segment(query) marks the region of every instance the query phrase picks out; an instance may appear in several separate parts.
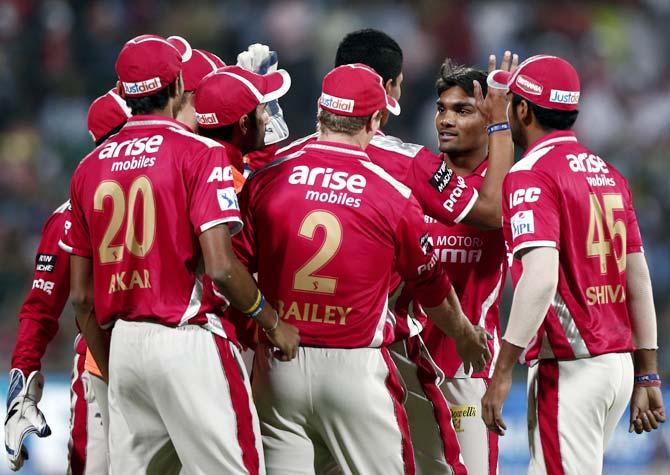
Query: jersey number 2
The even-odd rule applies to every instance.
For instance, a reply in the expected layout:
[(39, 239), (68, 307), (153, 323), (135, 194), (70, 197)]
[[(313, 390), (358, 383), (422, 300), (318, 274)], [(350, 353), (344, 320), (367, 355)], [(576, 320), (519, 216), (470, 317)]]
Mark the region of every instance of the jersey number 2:
[(300, 227), (299, 236), (313, 240), (315, 232), (318, 227), (323, 227), (325, 232), (324, 240), (318, 251), (301, 267), (297, 270), (294, 276), (293, 286), (295, 290), (313, 293), (334, 294), (336, 290), (337, 278), (321, 276), (314, 274), (331, 260), (337, 252), (342, 241), (342, 227), (340, 222), (334, 214), (323, 210), (315, 210), (306, 215)]
[[(587, 257), (599, 257), (600, 269), (601, 274), (607, 274), (607, 256), (614, 253), (617, 265), (617, 268), (620, 273), (626, 270), (626, 240), (627, 232), (625, 222), (621, 219), (614, 219), (614, 210), (624, 210), (623, 200), (621, 194), (605, 194), (602, 196), (605, 210), (604, 213), (597, 195), (593, 193), (590, 196), (590, 213), (587, 238)], [(621, 254), (617, 255), (615, 250), (613, 250), (613, 242), (617, 235), (622, 241)], [(608, 229), (609, 241), (605, 233), (605, 225)]]
[[(112, 216), (98, 248), (99, 257), (102, 264), (120, 262), (124, 256), (124, 245), (112, 245), (111, 243), (118, 233), (126, 216), (126, 229), (124, 243), (129, 252), (136, 257), (144, 257), (151, 248), (155, 237), (155, 227), (156, 219), (155, 200), (150, 180), (145, 176), (141, 176), (132, 181), (128, 194), (128, 205), (121, 185), (115, 181), (104, 181), (99, 184), (94, 195), (94, 210), (98, 212), (104, 212), (105, 198), (110, 197), (112, 201)], [(135, 210), (137, 198), (140, 193), (142, 194), (142, 242), (137, 239), (135, 227)]]

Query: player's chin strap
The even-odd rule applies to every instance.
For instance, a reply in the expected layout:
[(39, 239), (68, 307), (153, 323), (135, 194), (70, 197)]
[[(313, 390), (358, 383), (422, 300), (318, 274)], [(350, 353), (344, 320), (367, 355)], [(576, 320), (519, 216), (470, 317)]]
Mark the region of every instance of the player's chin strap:
[(38, 371), (33, 371), (26, 379), (21, 369), (13, 368), (9, 374), (9, 386), (7, 398), (7, 415), (5, 421), (5, 447), (8, 458), (10, 469), (16, 471), (20, 469), (24, 461), (28, 459), (28, 453), (23, 444), (26, 437), (34, 432), (39, 437), (45, 437), (51, 435), (51, 430), (37, 404), (41, 400), (44, 383), (44, 376)]

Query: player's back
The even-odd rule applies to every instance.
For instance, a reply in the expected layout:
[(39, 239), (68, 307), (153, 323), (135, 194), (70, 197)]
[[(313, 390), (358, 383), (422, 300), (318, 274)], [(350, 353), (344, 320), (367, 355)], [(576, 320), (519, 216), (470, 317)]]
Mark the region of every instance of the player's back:
[(296, 153), (276, 162), (253, 175), (243, 192), (249, 194), (243, 200), (249, 202), (248, 209), (243, 205), (242, 210), (254, 223), (254, 234), (259, 237), (256, 247), (258, 259), (259, 286), (271, 302), (275, 303), (282, 318), (300, 328), (302, 345), (346, 348), (376, 346), (382, 343), (387, 310), (389, 284), (398, 240), (396, 233), (403, 216), (412, 212), (419, 216), (418, 206), (410, 196), (410, 190), (373, 163), (363, 151), (355, 147), (327, 142), (312, 142)]
[[(541, 246), (556, 247), (559, 251), (559, 281), (556, 295), (538, 337), (531, 342), (525, 359), (546, 358), (571, 359), (632, 350), (631, 330), (626, 301), (626, 253), (641, 251), (642, 247), (639, 230), (626, 180), (616, 169), (579, 143), (572, 132), (554, 132), (529, 151), (523, 159), (514, 166), (505, 181), (504, 209), (506, 238), (515, 254), (523, 248)], [(518, 263), (513, 270), (513, 278), (519, 277)]]
[[(232, 180), (223, 148), (213, 141), (194, 135), (177, 122), (161, 116), (136, 116), (115, 136), (96, 149), (83, 160), (73, 178), (72, 193), (84, 219), (90, 245), (89, 253), (93, 259), (96, 311), (98, 321), (106, 325), (114, 318), (155, 320), (168, 325), (178, 325), (214, 309), (201, 302), (202, 286), (201, 256), (197, 236), (211, 226), (227, 221), (240, 220), (235, 217), (237, 206), (233, 188), (214, 189)], [(74, 236), (74, 242), (82, 242), (81, 236)], [(226, 220), (226, 209), (231, 209), (230, 217)]]

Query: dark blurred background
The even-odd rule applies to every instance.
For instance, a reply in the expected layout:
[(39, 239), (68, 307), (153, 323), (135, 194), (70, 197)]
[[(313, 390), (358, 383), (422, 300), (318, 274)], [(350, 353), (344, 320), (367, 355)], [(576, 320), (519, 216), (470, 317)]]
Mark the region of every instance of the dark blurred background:
[[(194, 47), (212, 50), (228, 63), (234, 63), (238, 52), (254, 42), (265, 42), (279, 53), (280, 65), (291, 73), (294, 85), (281, 102), (293, 137), (299, 137), (314, 130), (316, 102), (323, 74), (332, 66), (338, 42), (347, 32), (364, 27), (382, 28), (397, 40), (405, 52), (402, 116), (392, 120), (387, 131), (407, 140), (436, 148), (433, 122), (435, 93), (433, 86), (440, 64), (446, 56), (465, 64), (484, 67), (489, 51), (501, 55), (504, 48), (517, 52), (524, 58), (537, 53), (556, 53), (575, 64), (583, 84), (577, 131), (583, 142), (620, 169), (630, 181), (652, 273), (662, 347), (670, 344), (668, 318), (670, 311), (670, 278), (669, 187), (665, 184), (670, 167), (670, 39), (670, 0), (639, 0), (599, 2), (575, 1), (351, 1), (214, 1), (184, 2), (153, 0), (66, 1), (0, 0), (0, 233), (0, 366), (8, 368), (17, 322), (16, 313), (30, 285), (34, 254), (44, 219), (67, 198), (70, 173), (92, 146), (86, 127), (86, 112), (90, 102), (115, 84), (114, 62), (121, 45), (132, 36), (147, 33), (185, 36)], [(61, 330), (45, 361), (46, 370), (68, 370), (74, 324), (69, 307), (61, 321)], [(664, 368), (670, 368), (667, 352), (660, 352)]]

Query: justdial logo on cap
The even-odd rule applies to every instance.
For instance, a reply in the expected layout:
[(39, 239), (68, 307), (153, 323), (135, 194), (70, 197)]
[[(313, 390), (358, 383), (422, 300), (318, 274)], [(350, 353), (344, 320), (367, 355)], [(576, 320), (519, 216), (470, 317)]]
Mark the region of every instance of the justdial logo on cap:
[(353, 112), (355, 101), (347, 99), (340, 98), (324, 93), (322, 93), (320, 100), (320, 104), (325, 107), (331, 109), (337, 110), (345, 112)]
[(218, 118), (217, 120), (216, 114), (212, 113), (208, 113), (202, 114), (196, 112), (195, 114), (197, 123), (203, 125), (215, 125), (219, 123)]
[(125, 93), (129, 95), (147, 93), (161, 88), (161, 83), (160, 78), (156, 77), (151, 79), (143, 81), (132, 83), (124, 82), (122, 83)]
[(558, 90), (552, 89), (549, 100), (550, 102), (566, 104), (578, 104), (580, 95), (580, 91), (568, 91)]

